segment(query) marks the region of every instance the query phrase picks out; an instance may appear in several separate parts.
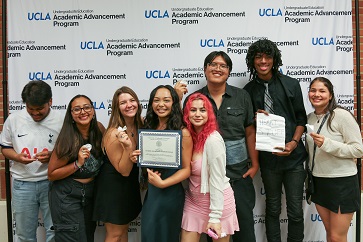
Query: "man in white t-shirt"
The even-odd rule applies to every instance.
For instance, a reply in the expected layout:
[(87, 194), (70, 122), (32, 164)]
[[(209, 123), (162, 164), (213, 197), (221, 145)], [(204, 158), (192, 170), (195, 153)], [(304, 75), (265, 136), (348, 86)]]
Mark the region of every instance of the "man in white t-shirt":
[(11, 114), (6, 120), (4, 124), (0, 139), (1, 150), (4, 156), (10, 160), (11, 167), (10, 170), (13, 180), (12, 199), (12, 210), (16, 225), (16, 234), (20, 242), (26, 241), (29, 242), (37, 241), (36, 233), (38, 225), (38, 214), (40, 209), (42, 214), (46, 233), (46, 242), (53, 241), (54, 234), (52, 221), (48, 201), (48, 181), (47, 172), (49, 159), (63, 122), (63, 116), (58, 112), (51, 109), (52, 101), (52, 94), (51, 87), (43, 81), (31, 81), (23, 88), (22, 95), (22, 100), (26, 104), (26, 108)]

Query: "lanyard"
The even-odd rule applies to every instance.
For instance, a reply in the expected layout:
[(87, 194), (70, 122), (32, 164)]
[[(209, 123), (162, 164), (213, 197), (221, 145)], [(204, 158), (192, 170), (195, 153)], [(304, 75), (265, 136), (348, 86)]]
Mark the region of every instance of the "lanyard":
[[(326, 114), (325, 115), (319, 127), (319, 128), (316, 133), (319, 134), (321, 130), (323, 125), (327, 119), (329, 115), (329, 112)], [(315, 157), (316, 149), (317, 146), (315, 142), (314, 141), (314, 146), (313, 155), (312, 164), (311, 171), (313, 171), (314, 165), (314, 161)]]

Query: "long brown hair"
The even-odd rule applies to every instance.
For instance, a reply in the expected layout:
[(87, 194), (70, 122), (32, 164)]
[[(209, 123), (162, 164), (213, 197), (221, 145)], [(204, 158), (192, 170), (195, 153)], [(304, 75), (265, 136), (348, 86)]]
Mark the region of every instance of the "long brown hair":
[(143, 126), (141, 125), (143, 124), (141, 115), (142, 109), (139, 99), (136, 93), (130, 88), (126, 86), (122, 86), (122, 87), (116, 90), (113, 96), (112, 103), (112, 109), (110, 118), (107, 129), (114, 128), (116, 128), (120, 126), (125, 126), (125, 120), (119, 108), (119, 101), (118, 99), (119, 95), (123, 94), (124, 93), (129, 94), (136, 100), (138, 107), (138, 109), (134, 119), (135, 128), (137, 129)]
[(334, 110), (337, 108), (340, 108), (345, 110), (348, 112), (355, 118), (353, 114), (337, 104), (335, 97), (334, 91), (334, 87), (330, 80), (324, 77), (316, 77), (311, 82), (309, 86), (309, 92), (312, 85), (317, 81), (321, 82), (324, 86), (328, 89), (329, 93), (332, 97), (329, 101), (329, 102), (324, 112), (329, 112), (330, 114), (327, 121), (328, 127), (332, 130), (331, 124), (335, 114)]
[[(77, 126), (72, 117), (71, 111), (73, 101), (78, 98), (84, 98), (88, 100), (90, 105), (94, 104), (93, 103), (90, 98), (84, 95), (78, 94), (71, 99), (68, 105), (65, 116), (63, 124), (57, 140), (54, 149), (59, 159), (66, 158), (70, 160), (74, 160), (77, 158), (80, 147), (84, 144), (85, 141)], [(102, 138), (102, 133), (98, 125), (97, 117), (95, 111), (93, 119), (91, 119), (90, 126), (88, 132), (89, 134), (87, 142), (91, 144), (92, 148), (91, 153), (98, 159), (102, 154), (101, 144)]]

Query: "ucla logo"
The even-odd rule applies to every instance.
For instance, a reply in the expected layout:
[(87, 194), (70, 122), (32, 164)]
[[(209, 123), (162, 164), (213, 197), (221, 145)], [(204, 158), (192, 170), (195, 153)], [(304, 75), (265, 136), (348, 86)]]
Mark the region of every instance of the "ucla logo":
[(223, 47), (225, 46), (223, 41), (222, 39), (218, 40), (214, 39), (201, 39), (200, 42), (200, 46), (203, 47)]
[(105, 106), (103, 102), (102, 102), (98, 104), (96, 103), (98, 102), (93, 102), (93, 105), (94, 109), (105, 109)]
[(259, 9), (259, 15), (262, 16), (274, 17), (275, 16), (282, 16), (282, 12), (280, 8), (276, 10), (277, 9), (267, 8), (265, 9)]
[(155, 70), (151, 71), (146, 71), (146, 78), (150, 79), (152, 78), (157, 79), (170, 78), (170, 75), (168, 71), (167, 70), (164, 74), (161, 70)]
[(83, 49), (88, 49), (92, 50), (97, 49), (104, 49), (104, 47), (102, 41), (98, 43), (95, 41), (85, 41), (80, 43), (80, 48)]
[(312, 40), (312, 44), (315, 45), (334, 45), (334, 41), (332, 36), (330, 39), (325, 37), (318, 37), (314, 38), (313, 36)]
[(311, 214), (311, 221), (313, 222), (317, 222), (315, 221), (321, 222), (322, 220), (319, 214)]
[(43, 20), (51, 20), (49, 13), (44, 14), (44, 13), (39, 12), (33, 13), (28, 12), (28, 20), (34, 20), (38, 21)]
[(169, 14), (168, 13), (166, 9), (163, 14), (161, 10), (145, 10), (145, 17), (148, 18), (169, 18)]
[(48, 80), (52, 80), (52, 77), (49, 71), (47, 74), (43, 72), (29, 72), (29, 80), (41, 80), (43, 81)]

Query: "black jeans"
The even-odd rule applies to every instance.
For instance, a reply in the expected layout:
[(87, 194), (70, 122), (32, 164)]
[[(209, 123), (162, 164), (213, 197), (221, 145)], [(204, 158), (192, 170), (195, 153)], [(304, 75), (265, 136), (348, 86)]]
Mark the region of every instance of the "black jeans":
[(94, 242), (94, 234), (96, 227), (96, 222), (92, 221), (93, 205), (93, 195), (94, 181), (84, 184), (74, 180), (74, 179), (68, 177), (64, 179), (56, 181), (50, 183), (49, 196), (49, 203), (55, 231), (55, 242)]
[(234, 242), (256, 242), (254, 227), (254, 218), (253, 211), (255, 204), (256, 196), (252, 178), (248, 177), (239, 179), (240, 180), (231, 181), (231, 186), (234, 192), (236, 207), (236, 211), (239, 224), (240, 231), (235, 231), (235, 233), (232, 237)]
[(260, 170), (266, 194), (266, 224), (265, 222), (267, 239), (270, 242), (281, 242), (280, 220), (281, 208), (281, 203), (282, 185), (284, 185), (286, 197), (288, 224), (288, 230), (287, 241), (302, 242), (304, 237), (304, 221), (302, 205), (303, 197), (303, 187), (306, 176), (306, 172), (302, 164), (293, 169), (282, 171), (274, 171), (267, 169)]
[[(236, 207), (236, 211), (239, 224), (240, 231), (235, 231), (235, 233), (232, 237), (234, 242), (256, 242), (256, 239), (254, 229), (254, 218), (253, 211), (255, 204), (256, 196), (254, 187), (252, 179), (249, 177), (243, 178), (236, 180), (229, 181), (234, 192)], [(207, 235), (208, 242), (210, 242), (213, 240)], [(243, 171), (246, 172), (247, 168)]]

